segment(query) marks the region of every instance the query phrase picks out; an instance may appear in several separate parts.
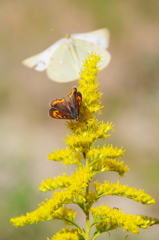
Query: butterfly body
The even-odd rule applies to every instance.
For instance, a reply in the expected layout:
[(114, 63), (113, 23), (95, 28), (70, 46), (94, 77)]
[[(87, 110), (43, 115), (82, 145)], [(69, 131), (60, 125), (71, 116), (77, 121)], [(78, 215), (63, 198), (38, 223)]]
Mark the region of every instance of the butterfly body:
[(79, 91), (78, 92), (76, 87), (73, 87), (70, 94), (68, 96), (68, 100), (67, 102), (65, 98), (60, 99), (56, 99), (51, 102), (50, 104), (51, 108), (49, 110), (49, 115), (54, 118), (59, 119), (73, 119), (78, 120), (79, 118), (79, 114), (82, 101), (82, 95)]
[(109, 38), (109, 34), (108, 30), (104, 28), (105, 29), (100, 29), (92, 32), (68, 35), (64, 38), (63, 38), (56, 42), (44, 51), (36, 55), (26, 59), (23, 62), (24, 65), (31, 68), (34, 67), (34, 69), (38, 71), (42, 71), (46, 70), (49, 78), (55, 81), (60, 82), (67, 82), (72, 81), (79, 78), (79, 73), (83, 64), (83, 60), (87, 57), (89, 53), (92, 53), (101, 56), (101, 61), (99, 64), (99, 69), (102, 69), (107, 66), (111, 58), (109, 52), (104, 49), (108, 48)]

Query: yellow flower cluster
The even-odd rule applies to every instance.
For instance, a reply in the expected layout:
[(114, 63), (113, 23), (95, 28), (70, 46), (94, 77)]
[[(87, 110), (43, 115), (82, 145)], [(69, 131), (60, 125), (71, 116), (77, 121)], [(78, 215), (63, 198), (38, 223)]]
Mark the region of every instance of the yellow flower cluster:
[(122, 176), (125, 172), (129, 170), (129, 168), (123, 164), (123, 161), (120, 161), (119, 163), (118, 159), (122, 157), (124, 154), (124, 150), (116, 148), (113, 148), (112, 144), (107, 146), (103, 146), (102, 148), (94, 148), (89, 151), (88, 150), (87, 157), (88, 157), (92, 167), (92, 170), (96, 172), (113, 171), (117, 172)]
[(28, 224), (31, 224), (40, 222), (48, 220), (52, 220), (56, 219), (68, 221), (66, 222), (73, 221), (75, 220), (76, 212), (75, 212), (71, 209), (65, 208), (67, 207), (62, 207), (66, 202), (68, 203), (72, 202), (72, 196), (68, 195), (67, 196), (68, 192), (56, 192), (51, 199), (39, 204), (39, 209), (38, 207), (35, 211), (28, 213), (24, 216), (23, 215), (19, 217), (13, 218), (12, 217), (11, 222), (14, 226), (19, 227), (24, 226)]
[(90, 210), (92, 213), (94, 219), (94, 223), (93, 224), (95, 225), (99, 232), (103, 232), (108, 231), (121, 227), (126, 230), (135, 234), (140, 232), (139, 231), (138, 228), (148, 228), (149, 225), (152, 225), (158, 223), (158, 219), (153, 218), (149, 218), (145, 216), (125, 214), (120, 210), (115, 208), (111, 208), (108, 206), (101, 206), (99, 207), (94, 207)]
[(51, 191), (57, 189), (67, 188), (75, 192), (81, 191), (81, 189), (85, 189), (91, 180), (93, 175), (93, 174), (88, 167), (85, 167), (81, 169), (77, 169), (76, 172), (69, 176), (66, 174), (62, 175), (64, 176), (59, 176), (57, 177), (52, 179), (50, 178), (46, 180), (44, 180), (39, 188), (39, 190), (46, 192), (47, 191)]
[(58, 149), (58, 151), (52, 151), (52, 153), (48, 155), (48, 160), (57, 161), (61, 161), (64, 165), (73, 164), (74, 164), (80, 167), (81, 166), (82, 166), (80, 161), (81, 159), (81, 155), (80, 153), (76, 151), (75, 153), (75, 151), (73, 152), (70, 148), (67, 148), (63, 149)]
[(51, 239), (46, 239), (49, 240), (78, 240), (82, 239), (80, 237), (81, 234), (79, 230), (77, 229), (73, 229), (65, 228), (63, 229), (59, 232), (54, 235)]
[(147, 205), (154, 204), (155, 202), (155, 200), (149, 195), (143, 192), (145, 191), (141, 190), (137, 190), (134, 188), (130, 187), (126, 185), (121, 185), (120, 182), (114, 184), (109, 181), (105, 181), (104, 184), (102, 184), (97, 181), (93, 183), (93, 187), (94, 186), (96, 191), (99, 196), (99, 197), (109, 195), (114, 195), (119, 196), (126, 197), (130, 199), (135, 201), (140, 202), (143, 204), (149, 204)]
[(89, 169), (86, 167), (85, 168), (77, 170), (70, 178), (66, 175), (59, 177), (55, 179), (50, 179), (43, 181), (40, 187), (40, 190), (45, 191), (52, 190), (51, 188), (55, 189), (56, 188), (67, 188), (61, 192), (54, 192), (50, 200), (47, 200), (47, 201), (40, 204), (38, 209), (30, 213), (27, 213), (26, 216), (23, 216), (11, 219), (12, 224), (16, 226), (23, 226), (27, 224), (30, 224), (53, 219), (61, 219), (74, 220), (75, 215), (76, 215), (73, 210), (68, 209), (64, 211), (63, 206), (65, 204), (74, 203), (79, 204), (86, 201), (85, 196), (85, 190), (89, 183), (92, 178), (92, 174)]

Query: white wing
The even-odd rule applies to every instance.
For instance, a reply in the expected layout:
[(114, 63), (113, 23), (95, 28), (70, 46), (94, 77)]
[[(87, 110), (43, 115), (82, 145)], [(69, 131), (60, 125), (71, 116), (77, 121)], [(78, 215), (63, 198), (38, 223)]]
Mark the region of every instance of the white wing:
[(109, 62), (111, 57), (109, 53), (104, 49), (108, 48), (109, 40), (109, 31), (104, 28), (98, 30), (87, 33), (76, 34), (68, 35), (64, 38), (61, 39), (52, 45), (44, 51), (36, 55), (26, 59), (23, 62), (24, 65), (31, 68), (34, 67), (34, 69), (38, 71), (42, 71), (47, 70), (47, 74), (49, 78), (55, 81), (60, 82), (67, 82), (72, 81), (78, 78), (83, 62), (83, 60), (87, 57), (88, 53), (92, 52), (93, 53), (101, 56), (102, 60), (99, 64), (99, 68), (102, 69), (107, 66)]
[(84, 40), (78, 39), (74, 39), (70, 38), (62, 44), (61, 45), (55, 52), (53, 56), (50, 60), (49, 66), (48, 66), (47, 70), (47, 74), (49, 78), (55, 81), (60, 82), (68, 82), (73, 81), (79, 78), (79, 73), (81, 70), (82, 65), (85, 58), (91, 53), (101, 56), (101, 61), (98, 65), (100, 70), (107, 66), (110, 61), (111, 56), (110, 55), (107, 50), (103, 49), (100, 47), (94, 44)]
[(51, 58), (54, 53), (58, 48), (65, 40), (65, 38), (63, 38), (56, 42), (44, 51), (38, 54), (28, 58), (23, 61), (22, 63), (26, 66), (32, 68), (33, 66), (35, 70), (39, 71), (43, 71), (47, 69)]
[(104, 49), (107, 49), (109, 45), (109, 39), (110, 35), (108, 29), (104, 28), (102, 29), (101, 29), (87, 33), (73, 34), (70, 36), (75, 39), (79, 39), (87, 41), (92, 43)]

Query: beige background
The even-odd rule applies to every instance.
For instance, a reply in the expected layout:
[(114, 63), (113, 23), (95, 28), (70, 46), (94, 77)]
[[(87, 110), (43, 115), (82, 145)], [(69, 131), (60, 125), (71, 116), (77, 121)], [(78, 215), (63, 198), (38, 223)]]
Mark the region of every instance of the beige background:
[[(39, 192), (37, 189), (43, 179), (55, 176), (63, 172), (71, 171), (73, 167), (66, 170), (61, 164), (47, 161), (47, 154), (58, 147), (65, 148), (63, 140), (68, 132), (65, 125), (65, 121), (48, 118), (48, 104), (53, 98), (67, 96), (72, 86), (77, 86), (77, 82), (59, 84), (48, 79), (45, 72), (40, 73), (25, 67), (21, 64), (22, 60), (43, 50), (62, 37), (67, 33), (78, 33), (87, 32), (105, 27), (109, 28), (111, 35), (110, 46), (109, 50), (112, 56), (112, 60), (108, 67), (99, 74), (100, 89), (103, 93), (102, 101), (104, 108), (100, 119), (115, 123), (115, 131), (106, 142), (118, 147), (124, 146), (127, 151), (123, 160), (131, 168), (121, 182), (145, 191), (156, 199), (157, 204), (151, 207), (147, 207), (127, 199), (113, 197), (101, 198), (100, 203), (108, 203), (113, 207), (123, 208), (123, 211), (133, 214), (141, 214), (159, 218), (159, 109), (159, 0), (136, 0), (132, 1), (116, 0), (109, 1), (103, 0), (94, 1), (90, 0), (58, 0), (22, 0), (0, 0), (0, 27), (1, 31), (0, 58), (1, 68), (0, 75), (0, 103), (1, 107), (0, 130), (1, 141), (0, 146), (1, 154), (0, 167), (1, 196), (0, 200), (1, 210), (0, 239), (6, 240), (13, 239), (35, 239), (41, 240), (51, 236), (62, 227), (56, 222), (47, 222), (16, 229), (8, 222), (11, 217), (17, 216), (34, 210), (40, 202), (51, 195)], [(159, 226), (154, 226), (146, 230), (142, 230), (140, 235), (134, 235), (119, 230), (111, 232), (110, 239), (108, 234), (101, 235), (100, 240), (109, 239), (118, 240), (123, 239), (128, 234), (130, 240), (157, 240), (159, 235)], [(106, 173), (99, 176), (99, 180), (108, 179), (115, 182), (120, 178), (114, 173)], [(83, 215), (79, 215), (78, 221), (82, 220)]]

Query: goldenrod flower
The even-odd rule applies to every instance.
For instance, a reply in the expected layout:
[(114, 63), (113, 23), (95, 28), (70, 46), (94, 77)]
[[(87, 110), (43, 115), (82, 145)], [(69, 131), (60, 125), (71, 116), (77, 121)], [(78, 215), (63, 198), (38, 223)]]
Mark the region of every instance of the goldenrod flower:
[(111, 207), (107, 206), (102, 205), (104, 206), (90, 208), (94, 219), (94, 221), (92, 225), (96, 225), (97, 230), (101, 233), (102, 232), (110, 231), (119, 227), (121, 227), (126, 230), (135, 234), (140, 232), (138, 228), (148, 228), (148, 226), (159, 223), (159, 220), (155, 218), (149, 218), (145, 216), (137, 215), (132, 215), (125, 213), (127, 214), (123, 213), (120, 209), (109, 208)]
[[(154, 204), (155, 200), (149, 195), (142, 190), (138, 190), (127, 185), (123, 185), (119, 182), (113, 183), (107, 180), (102, 183), (94, 180), (98, 173), (112, 171), (118, 173), (121, 177), (129, 170), (128, 166), (124, 164), (123, 158), (125, 151), (121, 148), (114, 147), (110, 144), (99, 145), (99, 140), (104, 140), (110, 137), (110, 131), (113, 131), (114, 124), (110, 123), (105, 123), (98, 120), (95, 114), (100, 114), (102, 109), (101, 100), (102, 94), (98, 91), (97, 74), (99, 70), (97, 65), (101, 57), (94, 55), (90, 55), (84, 63), (79, 82), (80, 85), (78, 89), (83, 95), (83, 100), (78, 121), (67, 121), (65, 125), (70, 129), (70, 133), (65, 140), (66, 148), (52, 151), (48, 156), (48, 160), (59, 161), (65, 165), (71, 164), (76, 165), (77, 169), (69, 175), (65, 174), (52, 178), (48, 178), (41, 183), (39, 190), (44, 191), (53, 191), (51, 197), (44, 202), (42, 202), (36, 210), (25, 215), (11, 219), (11, 223), (17, 227), (35, 223), (47, 220), (63, 220), (65, 224), (73, 226), (73, 228), (64, 228), (53, 236), (50, 240), (95, 240), (102, 232), (106, 232), (121, 227), (126, 230), (135, 234), (139, 232), (139, 228), (146, 228), (154, 224), (158, 224), (159, 220), (151, 217), (123, 213), (121, 209), (111, 208), (107, 205), (93, 207), (93, 204), (98, 202), (101, 197), (109, 195), (124, 197), (147, 205)], [(67, 204), (75, 204), (79, 206), (85, 217), (86, 226), (84, 230), (76, 223), (76, 211), (68, 208)], [(91, 229), (94, 225), (96, 228), (91, 238)], [(93, 221), (90, 220), (90, 213), (93, 217)]]

